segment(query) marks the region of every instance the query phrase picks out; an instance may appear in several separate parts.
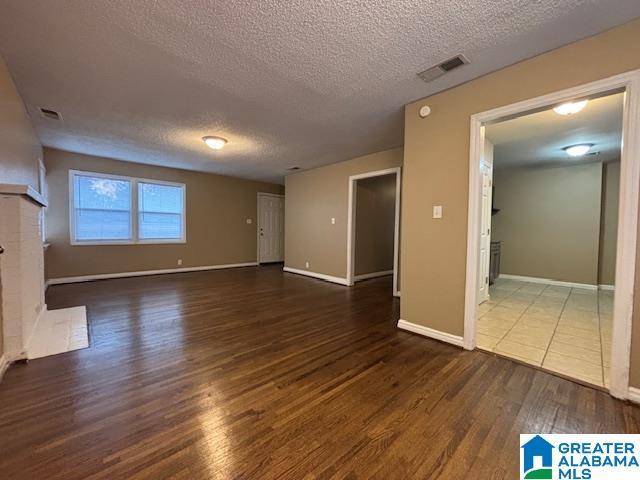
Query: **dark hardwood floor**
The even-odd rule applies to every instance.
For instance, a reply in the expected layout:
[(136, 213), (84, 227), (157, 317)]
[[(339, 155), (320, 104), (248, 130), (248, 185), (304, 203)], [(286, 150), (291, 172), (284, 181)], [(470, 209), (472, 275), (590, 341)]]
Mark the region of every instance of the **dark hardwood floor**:
[(123, 279), (50, 287), (46, 298), (50, 309), (86, 304), (90, 327), (90, 348), (10, 367), (0, 386), (0, 479), (43, 479), (200, 478), (295, 479), (348, 478), (421, 479), (518, 479), (519, 433), (640, 432), (640, 409), (613, 399), (604, 393), (483, 352), (471, 352), (396, 330), (400, 302), (392, 298), (389, 277), (360, 283), (352, 289), (282, 272), (277, 266)]

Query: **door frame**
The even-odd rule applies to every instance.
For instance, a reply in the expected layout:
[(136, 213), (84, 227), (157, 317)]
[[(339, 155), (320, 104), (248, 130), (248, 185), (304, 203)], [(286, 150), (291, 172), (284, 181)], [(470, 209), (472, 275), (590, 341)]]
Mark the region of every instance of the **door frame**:
[(610, 395), (625, 400), (629, 395), (629, 377), (637, 238), (640, 179), (640, 69), (607, 78), (472, 115), (470, 119), (470, 153), (465, 300), (464, 327), (464, 348), (470, 350), (476, 348), (477, 294), (477, 279), (479, 263), (479, 221), (480, 192), (478, 188), (480, 161), (485, 135), (485, 124), (547, 109), (555, 105), (581, 98), (602, 96), (609, 93), (625, 92), (623, 119), (617, 248), (611, 363), (610, 368)]
[[(275, 194), (263, 192), (257, 192), (257, 199), (256, 232), (257, 246), (257, 252), (256, 261), (259, 266), (260, 262), (260, 215), (261, 211), (260, 202), (261, 197), (276, 197), (284, 199), (286, 195), (282, 194)], [(283, 226), (283, 245), (284, 243), (284, 224)], [(283, 255), (284, 257), (284, 250)]]
[(394, 226), (394, 254), (393, 277), (393, 295), (399, 298), (400, 292), (398, 289), (399, 245), (400, 232), (401, 178), (401, 167), (388, 168), (388, 169), (373, 171), (355, 175), (349, 176), (348, 201), (347, 230), (347, 272), (346, 277), (347, 285), (354, 286), (355, 256), (355, 231), (356, 209), (356, 193), (355, 186), (357, 180), (387, 175), (396, 175), (396, 181), (395, 203)]

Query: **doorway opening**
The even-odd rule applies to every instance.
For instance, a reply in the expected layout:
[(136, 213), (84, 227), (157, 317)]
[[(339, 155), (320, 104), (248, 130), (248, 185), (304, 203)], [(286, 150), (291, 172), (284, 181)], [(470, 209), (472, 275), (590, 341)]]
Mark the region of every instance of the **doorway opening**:
[(400, 223), (400, 173), (401, 169), (398, 167), (355, 175), (349, 177), (349, 200), (347, 234), (347, 284), (352, 285), (358, 281), (389, 275), (393, 275), (393, 296), (399, 296), (399, 245)]
[(633, 72), (476, 115), (471, 118), (470, 186), (464, 345), (468, 350), (478, 347), (580, 382), (607, 389), (616, 397), (627, 398), (630, 355), (631, 321), (636, 251), (640, 147), (636, 133), (638, 128), (638, 72)]
[(257, 232), (257, 259), (258, 263), (278, 263), (284, 261), (284, 196), (275, 194), (265, 193), (257, 193), (257, 215), (258, 219)]

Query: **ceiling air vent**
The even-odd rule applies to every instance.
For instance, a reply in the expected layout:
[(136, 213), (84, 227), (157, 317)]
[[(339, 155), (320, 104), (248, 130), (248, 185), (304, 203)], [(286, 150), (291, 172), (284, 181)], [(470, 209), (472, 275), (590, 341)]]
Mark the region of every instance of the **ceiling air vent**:
[(40, 107), (40, 111), (43, 116), (43, 117), (54, 120), (61, 120), (61, 115), (57, 112), (53, 110)]
[(430, 82), (451, 71), (464, 65), (469, 63), (469, 60), (464, 55), (460, 54), (437, 65), (418, 73), (418, 75), (424, 82)]
[(296, 166), (291, 167), (287, 168), (287, 171), (295, 171), (300, 170), (300, 167)]

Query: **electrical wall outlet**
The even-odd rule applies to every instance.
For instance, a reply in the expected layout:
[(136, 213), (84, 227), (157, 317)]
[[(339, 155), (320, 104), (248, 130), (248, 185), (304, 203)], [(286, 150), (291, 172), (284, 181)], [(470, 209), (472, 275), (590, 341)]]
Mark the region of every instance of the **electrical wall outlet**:
[(433, 206), (433, 217), (434, 219), (438, 219), (442, 218), (443, 214), (443, 210), (441, 205), (435, 205), (437, 206)]
[(177, 261), (177, 265), (180, 266), (184, 263), (183, 262), (182, 259), (178, 259)]
[(334, 225), (336, 224), (336, 219), (332, 217), (331, 220), (331, 224)]
[(309, 262), (307, 262), (309, 261), (305, 262), (305, 268), (307, 268), (308, 270), (309, 266)]
[(251, 218), (247, 218), (246, 221), (247, 224), (252, 224), (252, 220)]

